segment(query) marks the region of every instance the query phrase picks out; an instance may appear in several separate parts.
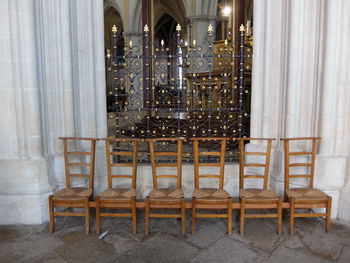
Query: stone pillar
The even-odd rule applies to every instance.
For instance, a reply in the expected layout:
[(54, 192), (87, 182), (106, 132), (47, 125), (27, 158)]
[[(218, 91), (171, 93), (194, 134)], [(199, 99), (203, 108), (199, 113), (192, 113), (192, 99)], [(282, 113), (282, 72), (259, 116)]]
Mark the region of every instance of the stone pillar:
[(50, 190), (47, 173), (47, 164), (43, 156), (42, 143), (43, 131), (41, 127), (40, 116), (41, 106), (37, 70), (37, 52), (35, 44), (36, 37), (35, 26), (35, 9), (33, 1), (26, 1), (16, 0), (14, 1), (2, 1), (0, 7), (1, 16), (3, 20), (0, 35), (2, 46), (0, 50), (0, 77), (2, 81), (0, 104), (2, 109), (0, 113), (2, 126), (0, 133), (0, 181), (0, 207), (1, 212), (0, 223), (41, 223), (45, 214), (45, 196)]
[[(288, 1), (269, 0), (265, 1), (257, 0), (254, 4), (254, 50), (252, 100), (251, 115), (251, 137), (276, 137), (321, 136), (322, 138), (317, 156), (315, 186), (333, 196), (333, 216), (337, 216), (339, 195), (344, 183), (349, 157), (349, 120), (345, 113), (349, 111), (349, 106), (346, 102), (349, 97), (349, 79), (346, 73), (349, 53), (348, 46), (349, 20), (346, 15), (349, 10), (349, 2), (340, 0), (336, 1), (304, 1), (300, 0)], [(271, 187), (275, 185), (275, 189), (281, 194), (283, 187), (283, 153), (282, 145), (277, 141), (274, 151)]]
[(0, 98), (2, 110), (0, 112), (3, 126), (0, 132), (0, 209), (0, 224), (29, 223), (41, 223), (48, 220), (48, 212), (47, 197), (51, 192), (64, 184), (62, 148), (57, 136), (88, 136), (101, 137), (106, 135), (105, 83), (104, 76), (103, 1), (64, 0), (60, 1), (48, 0), (1, 0), (0, 11), (3, 21), (0, 32), (2, 47), (0, 51), (0, 77), (3, 81)]
[[(320, 167), (319, 171), (324, 174), (324, 178), (323, 184), (331, 185), (333, 189), (337, 189), (339, 183), (342, 187), (340, 193), (338, 219), (347, 221), (350, 224), (350, 177), (349, 169), (350, 161), (350, 103), (350, 80), (349, 71), (350, 65), (349, 60), (350, 56), (350, 52), (349, 48), (350, 42), (349, 36), (350, 32), (350, 20), (349, 15), (350, 9), (350, 2), (345, 0), (338, 0), (336, 1), (325, 1), (325, 8), (328, 13), (326, 24), (326, 29), (327, 39), (324, 52), (325, 58), (323, 67), (321, 100), (320, 107), (321, 114), (319, 124), (323, 141), (320, 148), (320, 156), (319, 161)], [(323, 161), (328, 157), (327, 162)], [(339, 174), (343, 175), (340, 178)]]

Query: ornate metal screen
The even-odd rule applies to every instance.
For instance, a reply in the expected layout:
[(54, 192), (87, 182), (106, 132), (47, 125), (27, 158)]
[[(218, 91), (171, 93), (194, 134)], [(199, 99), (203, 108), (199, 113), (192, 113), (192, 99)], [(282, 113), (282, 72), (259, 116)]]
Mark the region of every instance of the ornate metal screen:
[[(184, 162), (192, 162), (192, 147), (189, 138), (194, 137), (238, 137), (249, 136), (250, 107), (251, 41), (245, 37), (244, 27), (241, 26), (240, 32), (234, 44), (228, 40), (216, 42), (211, 24), (201, 43), (188, 43), (182, 39), (180, 24), (176, 29), (176, 34), (170, 43), (152, 43), (147, 25), (142, 36), (133, 36), (129, 42), (124, 44), (122, 40), (123, 36), (113, 26), (111, 42), (106, 49), (106, 76), (109, 81), (108, 92), (109, 123), (115, 126), (115, 136), (120, 137), (148, 138), (157, 137), (184, 137)], [(236, 160), (236, 143), (233, 139), (227, 146), (227, 160)], [(144, 145), (142, 161), (149, 161), (147, 146)], [(218, 146), (215, 142), (200, 146), (209, 150)], [(170, 149), (170, 144), (163, 147)]]

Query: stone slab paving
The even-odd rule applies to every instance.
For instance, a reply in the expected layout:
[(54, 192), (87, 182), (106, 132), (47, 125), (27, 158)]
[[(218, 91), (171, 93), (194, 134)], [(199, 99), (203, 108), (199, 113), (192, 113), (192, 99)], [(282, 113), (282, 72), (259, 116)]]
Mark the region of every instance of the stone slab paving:
[(141, 211), (138, 215), (138, 234), (134, 236), (131, 232), (131, 223), (129, 219), (122, 218), (116, 219), (110, 218), (102, 220), (102, 231), (108, 231), (107, 235), (101, 240), (94, 232), (93, 219), (90, 236), (83, 233), (83, 218), (58, 218), (56, 226), (56, 232), (52, 234), (48, 230), (48, 224), (29, 226), (0, 226), (0, 262), (10, 263), (15, 262), (48, 262), (52, 263), (71, 262), (125, 262), (129, 263), (186, 262), (265, 262), (269, 263), (280, 262), (286, 263), (323, 262), (350, 263), (350, 228), (338, 222), (334, 222), (330, 233), (324, 233), (324, 221), (320, 219), (296, 219), (295, 235), (288, 235), (288, 220), (284, 220), (283, 235), (276, 235), (276, 221), (272, 219), (251, 219), (246, 221), (245, 234), (242, 238), (238, 233), (238, 225), (236, 217), (233, 224), (233, 235), (227, 236), (226, 220), (202, 219), (197, 220), (197, 233), (193, 237), (190, 233), (190, 214), (187, 214), (187, 233), (184, 237), (180, 233), (180, 221), (176, 219), (151, 219), (150, 228), (150, 235), (144, 236), (144, 215)]

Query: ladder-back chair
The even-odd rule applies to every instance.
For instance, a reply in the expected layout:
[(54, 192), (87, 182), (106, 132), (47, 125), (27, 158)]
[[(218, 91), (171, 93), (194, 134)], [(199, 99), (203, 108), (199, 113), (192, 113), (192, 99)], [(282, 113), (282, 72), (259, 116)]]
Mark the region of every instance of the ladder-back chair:
[[(326, 217), (326, 223), (325, 228), (327, 233), (330, 229), (331, 225), (331, 212), (332, 198), (320, 190), (313, 187), (314, 182), (315, 162), (317, 142), (321, 137), (306, 137), (304, 138), (285, 138), (280, 140), (284, 141), (285, 180), (284, 187), (286, 200), (290, 202), (290, 233), (294, 233), (294, 219), (302, 217)], [(299, 142), (302, 141), (311, 142), (311, 149), (304, 151), (291, 151), (291, 142)], [(308, 179), (308, 186), (304, 188), (290, 188), (290, 180), (296, 178), (304, 178)], [(295, 213), (295, 209), (302, 208), (306, 208), (310, 209), (315, 207), (315, 205), (326, 209), (326, 213)], [(308, 168), (309, 172), (302, 174), (295, 174), (290, 170), (296, 168)], [(310, 162), (292, 162), (290, 158), (297, 158), (302, 156), (309, 158)]]
[[(268, 138), (239, 138), (239, 156), (240, 178), (239, 182), (240, 186), (240, 189), (239, 193), (241, 205), (240, 212), (240, 234), (243, 235), (244, 229), (245, 218), (277, 218), (277, 230), (278, 234), (282, 234), (282, 206), (283, 202), (282, 198), (272, 191), (268, 189), (268, 181), (271, 151), (272, 141), (276, 139)], [(262, 141), (266, 142), (266, 146), (265, 151), (251, 151), (249, 152), (245, 150), (245, 141)], [(254, 209), (261, 209), (276, 208), (278, 213), (250, 214), (246, 214), (247, 204), (254, 205)], [(245, 180), (248, 179), (263, 180), (262, 188), (245, 188)], [(245, 168), (252, 167), (258, 170), (263, 170), (247, 174)], [(250, 160), (253, 158), (261, 158), (263, 162), (259, 161), (258, 163), (254, 163)]]
[[(64, 151), (64, 157), (66, 181), (66, 188), (60, 190), (49, 196), (50, 227), (50, 232), (54, 232), (54, 216), (80, 216), (85, 217), (85, 231), (87, 235), (89, 232), (89, 199), (93, 196), (94, 182), (95, 159), (96, 141), (99, 139), (93, 138), (60, 137), (59, 139), (63, 141)], [(71, 178), (77, 178), (75, 177), (87, 178), (89, 182), (88, 187), (72, 187), (71, 182)], [(90, 146), (88, 151), (84, 149), (81, 151), (76, 150), (72, 151), (69, 150), (69, 142), (75, 142), (77, 149), (79, 144), (83, 144), (85, 142), (89, 142)], [(83, 208), (85, 212), (59, 211), (55, 211), (55, 207)], [(87, 157), (90, 159), (86, 162), (81, 161), (79, 162), (72, 162), (72, 157), (83, 159)], [(88, 170), (88, 172), (82, 172), (76, 173), (72, 171), (73, 167)]]
[[(145, 209), (146, 207), (146, 222), (145, 229), (146, 235), (148, 235), (150, 218), (181, 218), (181, 229), (183, 236), (185, 233), (185, 206), (184, 193), (182, 190), (182, 148), (183, 140), (180, 138), (160, 138), (156, 139), (148, 139), (150, 150), (150, 154), (152, 167), (153, 189), (146, 198)], [(177, 150), (175, 151), (157, 151), (155, 145), (159, 143), (170, 143), (175, 141)], [(158, 180), (163, 179), (176, 179), (176, 188), (158, 188)], [(158, 209), (164, 208), (169, 209), (180, 209), (180, 214), (170, 214), (150, 213), (151, 208)], [(177, 169), (176, 174), (158, 174), (157, 168), (172, 167)], [(176, 162), (172, 163), (164, 163), (156, 159), (160, 158), (163, 156), (176, 156)]]
[[(106, 154), (108, 178), (108, 188), (96, 197), (96, 232), (100, 234), (100, 221), (101, 217), (132, 217), (132, 230), (133, 234), (136, 234), (136, 182), (138, 158), (139, 139), (114, 138), (110, 138), (105, 140), (106, 146)], [(114, 188), (113, 183), (113, 179), (131, 179), (131, 187), (127, 188)], [(131, 213), (113, 213), (101, 212), (101, 208), (120, 209), (131, 209)], [(130, 169), (131, 167), (131, 174), (116, 174), (113, 170), (114, 167)], [(115, 151), (114, 144), (119, 144), (119, 147), (125, 147), (120, 144), (132, 144), (132, 150), (130, 150), (130, 146), (125, 146), (126, 149)], [(131, 163), (125, 162), (115, 162), (116, 156), (118, 159), (124, 156), (131, 158)]]
[[(196, 218), (227, 218), (228, 234), (232, 234), (232, 197), (223, 189), (224, 181), (225, 158), (226, 144), (229, 138), (192, 138), (194, 153), (194, 170), (195, 188), (192, 195), (192, 234), (195, 234), (196, 230)], [(199, 151), (199, 142), (220, 143), (220, 151)], [(218, 188), (200, 188), (200, 178), (213, 178), (218, 180)], [(227, 209), (227, 214), (209, 214), (197, 213), (197, 209), (218, 209), (219, 206), (222, 209)], [(219, 174), (203, 174), (199, 171), (201, 167), (214, 167), (219, 168)], [(213, 156), (218, 158), (217, 162), (204, 163), (199, 160), (205, 156)]]

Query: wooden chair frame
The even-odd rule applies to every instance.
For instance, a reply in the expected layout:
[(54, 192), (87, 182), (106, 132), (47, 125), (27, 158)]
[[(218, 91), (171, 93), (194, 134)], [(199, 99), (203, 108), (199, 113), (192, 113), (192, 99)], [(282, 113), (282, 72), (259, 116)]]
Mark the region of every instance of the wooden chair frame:
[[(272, 138), (239, 138), (239, 164), (240, 178), (239, 182), (240, 186), (240, 192), (244, 187), (244, 183), (245, 179), (258, 179), (263, 180), (263, 189), (266, 190), (268, 189), (268, 181), (269, 171), (271, 152), (272, 141), (276, 139)], [(256, 198), (255, 199), (249, 198), (240, 198), (241, 205), (240, 210), (240, 235), (244, 235), (244, 226), (245, 218), (277, 218), (277, 230), (278, 234), (282, 234), (282, 209), (283, 201), (282, 197), (277, 196), (277, 198), (273, 198), (265, 200)], [(259, 209), (266, 209), (271, 207), (271, 204), (274, 204), (276, 209), (277, 209), (277, 213), (261, 214), (245, 214), (246, 204), (252, 204), (259, 205)], [(245, 152), (245, 141), (249, 141), (267, 141), (266, 152)], [(263, 175), (245, 175), (245, 167), (260, 167), (264, 169)], [(245, 156), (265, 156), (265, 163), (246, 163)]]
[[(231, 139), (227, 138), (192, 138), (193, 143), (194, 155), (194, 169), (195, 189), (200, 189), (200, 178), (210, 178), (219, 179), (219, 186), (218, 190), (223, 190), (224, 180), (225, 159), (226, 147), (226, 143)], [(196, 231), (196, 218), (227, 218), (227, 222), (228, 234), (231, 235), (232, 233), (232, 197), (228, 197), (227, 199), (211, 201), (212, 200), (200, 200), (195, 197), (192, 197), (192, 222), (191, 226), (192, 234), (194, 235)], [(202, 152), (199, 151), (199, 141), (215, 141), (220, 142), (221, 146), (220, 151), (216, 151)], [(197, 210), (202, 209), (217, 209), (217, 206), (222, 204), (227, 205), (224, 209), (227, 209), (227, 214), (209, 214), (197, 213)], [(219, 167), (219, 175), (209, 174), (200, 174), (199, 169), (201, 167)], [(219, 163), (200, 163), (199, 156), (219, 156)]]
[[(183, 138), (156, 138), (154, 139), (146, 139), (149, 143), (150, 149), (150, 153), (152, 169), (153, 187), (154, 189), (158, 189), (158, 179), (169, 178), (176, 179), (177, 185), (177, 189), (182, 189), (182, 152)], [(150, 234), (149, 233), (149, 228), (150, 218), (181, 218), (181, 230), (183, 236), (186, 228), (185, 207), (185, 202), (184, 197), (178, 200), (173, 200), (169, 201), (163, 200), (153, 200), (147, 195), (145, 202), (146, 217), (145, 230), (146, 235)], [(155, 152), (154, 143), (159, 142), (168, 142), (171, 141), (177, 141), (177, 152)], [(177, 167), (177, 175), (157, 175), (157, 167)], [(177, 156), (177, 163), (165, 163), (157, 164), (156, 159), (159, 156)], [(180, 209), (180, 214), (169, 214), (151, 213), (150, 210), (152, 209)]]
[[(284, 142), (284, 153), (285, 179), (284, 186), (285, 200), (290, 202), (290, 233), (292, 234), (294, 231), (294, 222), (295, 218), (306, 217), (325, 217), (326, 219), (325, 228), (326, 232), (330, 231), (331, 225), (331, 213), (332, 197), (327, 195), (327, 197), (325, 198), (310, 200), (304, 200), (293, 197), (289, 198), (289, 201), (286, 193), (288, 189), (292, 189), (289, 186), (291, 179), (296, 178), (308, 178), (309, 182), (308, 189), (313, 188), (314, 181), (315, 163), (316, 151), (317, 145), (317, 141), (321, 139), (320, 137), (302, 137), (298, 138), (284, 138), (280, 139)], [(290, 141), (311, 141), (311, 151), (290, 152)], [(315, 203), (326, 209), (326, 213), (311, 213), (311, 211), (308, 213), (295, 213), (295, 209), (302, 208), (307, 208), (308, 205), (310, 205), (310, 210)], [(310, 174), (298, 175), (290, 175), (290, 167), (310, 167)], [(290, 156), (310, 156), (311, 162), (309, 163), (290, 163)]]
[[(106, 149), (107, 170), (108, 174), (108, 189), (113, 189), (113, 179), (120, 178), (124, 178), (131, 179), (131, 188), (136, 189), (137, 167), (138, 163), (138, 159), (139, 139), (113, 138), (105, 139)], [(112, 198), (108, 199), (104, 199), (97, 195), (96, 200), (96, 233), (99, 234), (100, 233), (101, 217), (132, 217), (132, 233), (136, 234), (137, 227), (136, 222), (137, 219), (136, 214), (136, 196), (131, 198), (128, 200), (114, 199)], [(133, 151), (122, 151), (117, 152), (111, 151), (111, 142), (129, 142), (133, 143)], [(132, 175), (115, 175), (112, 171), (112, 167), (127, 167), (132, 168)], [(132, 156), (132, 163), (114, 163), (113, 156)], [(101, 208), (124, 209), (131, 209), (131, 213), (107, 213), (105, 212), (101, 213)]]
[[(50, 225), (50, 232), (54, 232), (54, 216), (78, 216), (85, 217), (85, 231), (87, 235), (89, 232), (90, 219), (89, 206), (89, 201), (93, 194), (94, 184), (95, 166), (95, 162), (96, 142), (100, 139), (94, 138), (65, 137), (58, 138), (63, 141), (64, 151), (65, 174), (66, 176), (66, 187), (72, 189), (70, 179), (72, 177), (80, 177), (89, 179), (89, 187), (92, 191), (92, 193), (89, 197), (85, 197), (80, 200), (76, 200), (58, 199), (51, 195), (49, 197), (49, 203)], [(68, 141), (90, 141), (90, 152), (70, 151), (68, 149)], [(69, 155), (80, 156), (90, 156), (90, 163), (69, 163)], [(71, 174), (69, 168), (73, 166), (77, 167), (89, 167), (89, 174)], [(82, 208), (84, 208), (84, 212), (79, 213), (70, 211), (68, 212), (55, 212), (55, 207)]]

